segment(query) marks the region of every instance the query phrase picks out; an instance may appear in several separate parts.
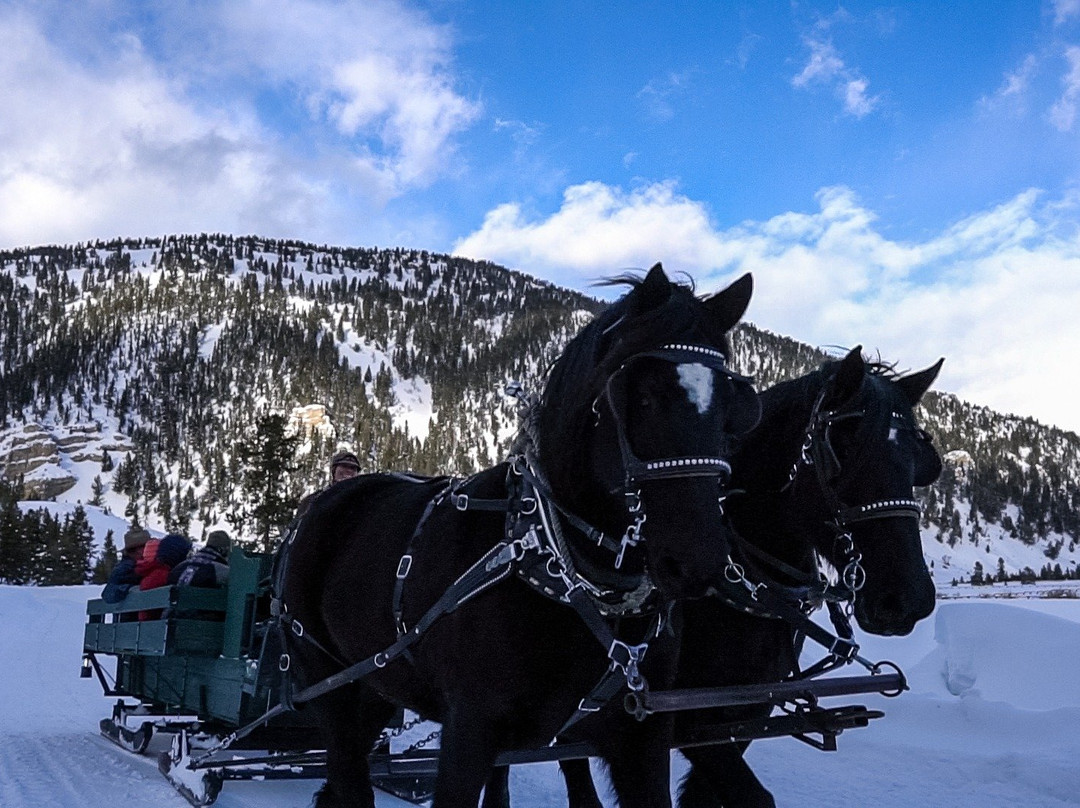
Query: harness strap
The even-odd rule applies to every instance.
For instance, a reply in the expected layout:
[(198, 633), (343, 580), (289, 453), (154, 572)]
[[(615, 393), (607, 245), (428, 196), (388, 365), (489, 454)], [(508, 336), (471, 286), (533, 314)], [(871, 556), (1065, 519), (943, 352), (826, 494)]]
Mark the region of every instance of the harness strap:
[(622, 548), (621, 544), (612, 539), (600, 530), (566, 509), (558, 503), (547, 484), (531, 470), (527, 463), (522, 463), (515, 469), (520, 475), (545, 501), (556, 509), (572, 527), (584, 534), (587, 540), (612, 552), (618, 554)]
[(804, 571), (792, 566), (761, 549), (745, 538), (737, 531), (732, 531), (736, 543), (739, 549), (767, 566), (771, 567), (792, 579), (806, 585), (811, 585), (817, 582), (818, 578), (816, 574)]
[(607, 652), (611, 664), (598, 683), (579, 703), (575, 711), (567, 720), (559, 731), (558, 736), (587, 716), (600, 710), (625, 686), (636, 692), (646, 690), (648, 685), (638, 668), (647, 651), (649, 639), (659, 632), (661, 621), (659, 610), (654, 619), (654, 624), (647, 633), (645, 642), (635, 645), (629, 645), (617, 639), (609, 624), (600, 613), (592, 599), (579, 586), (569, 589), (566, 595), (568, 601)]
[(893, 499), (876, 501), (869, 504), (851, 507), (840, 510), (836, 519), (838, 525), (845, 526), (857, 522), (888, 518), (899, 517), (919, 518), (921, 511), (921, 507), (917, 500), (909, 499)]
[(227, 736), (200, 756), (196, 762), (203, 760), (241, 739), (279, 715), (346, 685), (358, 681), (384, 667), (402, 655), (419, 640), (425, 631), (441, 617), (454, 611), (461, 605), (508, 576), (516, 563), (532, 546), (527, 537), (509, 544), (502, 542), (498, 543), (459, 577), (428, 610), (411, 630), (381, 651), (295, 693), (258, 718)]
[(395, 627), (399, 638), (408, 632), (403, 620), (403, 596), (405, 580), (411, 570), (414, 546), (436, 506), (440, 504), (448, 493), (453, 491), (455, 484), (451, 481), (433, 497), (428, 502), (406, 545), (406, 550), (399, 562), (395, 577), (395, 582), (392, 597), (392, 611)]
[[(802, 634), (827, 650), (829, 655), (826, 659), (829, 665), (813, 673), (803, 672), (803, 678), (855, 661), (870, 669), (874, 665), (859, 655), (860, 647), (854, 640), (850, 624), (845, 618), (837, 625), (838, 618), (834, 616), (834, 623), (842, 636), (838, 636), (813, 621), (796, 606), (766, 586), (756, 586), (752, 592), (742, 587), (732, 585), (722, 595), (729, 604), (753, 614), (760, 608), (791, 624)], [(839, 606), (829, 601), (830, 617)]]

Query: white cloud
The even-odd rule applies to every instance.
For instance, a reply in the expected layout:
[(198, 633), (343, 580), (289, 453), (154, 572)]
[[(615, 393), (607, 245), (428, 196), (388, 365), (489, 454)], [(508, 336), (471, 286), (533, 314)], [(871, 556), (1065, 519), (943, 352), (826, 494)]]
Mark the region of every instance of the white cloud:
[(805, 38), (805, 42), (811, 50), (810, 58), (800, 73), (791, 80), (795, 87), (804, 87), (815, 81), (828, 83), (839, 77), (843, 76), (846, 71), (846, 66), (830, 42), (809, 38)]
[(980, 99), (980, 105), (987, 109), (994, 109), (1006, 104), (1014, 107), (1017, 111), (1022, 112), (1031, 82), (1038, 66), (1038, 60), (1034, 54), (1028, 54), (1017, 69), (1004, 75), (1003, 82), (993, 95)]
[(1080, 352), (1080, 320), (1073, 311), (1080, 298), (1080, 235), (1075, 224), (1080, 202), (1074, 197), (1044, 203), (1035, 189), (963, 220), (926, 239), (910, 243), (889, 239), (878, 227), (875, 216), (845, 187), (821, 189), (816, 213), (791, 212), (721, 231), (711, 223), (704, 205), (678, 194), (670, 182), (627, 191), (593, 182), (567, 189), (560, 209), (546, 218), (530, 217), (518, 205), (508, 204), (491, 211), (480, 230), (458, 244), (457, 253), (497, 261), (577, 286), (629, 266), (646, 267), (659, 259), (669, 271), (689, 271), (703, 291), (719, 288), (746, 270), (755, 274), (755, 292), (748, 318), (762, 326), (817, 345), (862, 345), (905, 367), (923, 367), (943, 355), (948, 359), (938, 386), (976, 402), (1080, 430), (1080, 419), (1067, 384), (1050, 382), (1073, 372), (1061, 361)]
[(1080, 46), (1069, 46), (1065, 52), (1065, 57), (1069, 67), (1067, 72), (1062, 78), (1063, 89), (1062, 94), (1049, 111), (1049, 118), (1051, 122), (1059, 131), (1066, 132), (1071, 131), (1076, 120), (1078, 105), (1080, 101)]
[(201, 112), (183, 100), (182, 88), (160, 72), (130, 40), (109, 70), (89, 71), (47, 40), (28, 16), (12, 15), (0, 18), (0, 86), (5, 87), (5, 107), (0, 130), (0, 243), (17, 244), (84, 239), (95, 236), (126, 234), (158, 234), (163, 228), (220, 229), (256, 210), (271, 224), (289, 216), (294, 206), (317, 201), (321, 191), (284, 168), (275, 155), (261, 144), (258, 129), (243, 116), (224, 112)]
[(480, 230), (455, 244), (454, 253), (476, 258), (493, 258), (515, 266), (540, 267), (572, 282), (611, 273), (613, 268), (650, 265), (661, 256), (667, 261), (694, 268), (710, 262), (718, 242), (703, 206), (676, 193), (672, 182), (649, 185), (627, 192), (596, 181), (566, 188), (561, 209), (544, 221), (530, 222), (519, 203), (503, 204), (488, 213)]
[(870, 113), (877, 102), (877, 97), (867, 97), (868, 81), (862, 78), (847, 80), (844, 89), (844, 107), (846, 112), (860, 118)]
[(673, 101), (685, 91), (689, 78), (689, 73), (680, 73), (670, 72), (663, 77), (650, 80), (637, 94), (638, 100), (642, 102), (648, 114), (657, 120), (664, 121), (670, 120), (675, 114)]
[(1055, 25), (1062, 25), (1072, 18), (1080, 16), (1080, 0), (1052, 0), (1052, 4), (1054, 11), (1054, 21)]
[[(193, 230), (252, 232), (324, 240), (355, 232), (357, 211), (376, 211), (385, 200), (453, 171), (453, 137), (473, 120), (478, 108), (453, 90), (448, 33), (393, 3), (175, 1), (147, 16), (130, 0), (104, 0), (86, 7), (44, 2), (6, 4), (0, 12), (0, 84), (5, 90), (0, 129), (0, 243), (22, 244)], [(299, 122), (274, 120), (277, 114), (300, 115), (300, 135), (290, 135)], [(350, 196), (348, 213), (336, 203)]]
[(881, 97), (868, 95), (869, 81), (856, 71), (847, 66), (830, 41), (813, 37), (804, 37), (804, 42), (810, 49), (810, 57), (803, 69), (791, 79), (793, 87), (803, 89), (815, 84), (819, 84), (831, 87), (841, 100), (845, 112), (858, 118), (862, 118), (873, 110)]
[(380, 179), (388, 195), (400, 193), (404, 188), (429, 182), (447, 169), (453, 135), (469, 126), (478, 116), (479, 106), (458, 94), (453, 87), (451, 31), (432, 25), (423, 16), (389, 0), (369, 0), (363, 3), (329, 3), (322, 0), (233, 0), (214, 7), (226, 38), (223, 46), (230, 49), (229, 69), (257, 69), (277, 87), (293, 88), (305, 100), (312, 115), (325, 118), (344, 136), (353, 140), (359, 170)]

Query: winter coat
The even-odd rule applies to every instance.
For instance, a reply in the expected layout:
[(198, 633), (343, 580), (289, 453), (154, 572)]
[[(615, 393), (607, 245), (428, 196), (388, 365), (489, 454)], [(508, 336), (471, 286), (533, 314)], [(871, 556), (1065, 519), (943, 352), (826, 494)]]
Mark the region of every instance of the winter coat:
[(182, 562), (172, 569), (168, 577), (168, 583), (175, 585), (203, 587), (218, 587), (227, 585), (229, 569), (225, 555), (215, 548), (207, 546), (196, 552), (194, 556)]
[[(146, 590), (167, 585), (170, 570), (185, 559), (191, 548), (191, 541), (177, 534), (169, 534), (160, 540), (150, 540), (145, 546), (142, 558), (135, 564), (135, 571), (140, 577), (140, 590)], [(161, 610), (146, 610), (140, 612), (139, 620), (157, 620), (161, 615)]]
[[(102, 599), (107, 603), (113, 604), (121, 602), (133, 587), (137, 587), (140, 582), (139, 576), (136, 572), (136, 559), (128, 555), (124, 555), (112, 570), (102, 593)], [(141, 558), (141, 549), (138, 557)]]

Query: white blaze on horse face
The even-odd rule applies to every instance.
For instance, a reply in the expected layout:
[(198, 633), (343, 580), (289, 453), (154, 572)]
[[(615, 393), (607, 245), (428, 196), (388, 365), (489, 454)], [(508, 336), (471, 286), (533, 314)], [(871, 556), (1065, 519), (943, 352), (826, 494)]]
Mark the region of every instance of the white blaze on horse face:
[(677, 369), (680, 384), (686, 392), (689, 400), (695, 406), (700, 414), (705, 414), (711, 405), (714, 391), (713, 382), (713, 371), (706, 366), (696, 363), (678, 364)]

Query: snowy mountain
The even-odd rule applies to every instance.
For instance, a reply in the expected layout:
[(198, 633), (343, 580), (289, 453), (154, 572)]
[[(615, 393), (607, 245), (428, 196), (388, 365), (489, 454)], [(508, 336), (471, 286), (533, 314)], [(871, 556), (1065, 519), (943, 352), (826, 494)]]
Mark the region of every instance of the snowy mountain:
[[(468, 473), (501, 459), (517, 422), (514, 404), (501, 390), (512, 379), (536, 389), (548, 363), (602, 302), (487, 263), (403, 249), (348, 249), (282, 241), (203, 234), (0, 251), (0, 471), (27, 512), (44, 499), (58, 520), (81, 502), (101, 548), (106, 521), (117, 537), (123, 520), (136, 518), (156, 531), (181, 530), (199, 538), (219, 525), (251, 539), (268, 536), (255, 517), (258, 503), (274, 497), (286, 512), (300, 495), (325, 483), (327, 457), (341, 445), (357, 452), (367, 469), (407, 468), (419, 472)], [(1080, 440), (1077, 435), (965, 403), (950, 395), (930, 394), (923, 409), (924, 422), (948, 461), (943, 480), (925, 492), (924, 547), (940, 583), (981, 573), (1074, 574), (1080, 555)], [(810, 347), (746, 324), (736, 334), (736, 364), (763, 387), (814, 368), (826, 355)], [(252, 458), (270, 443), (282, 452), (280, 468), (259, 468)]]

